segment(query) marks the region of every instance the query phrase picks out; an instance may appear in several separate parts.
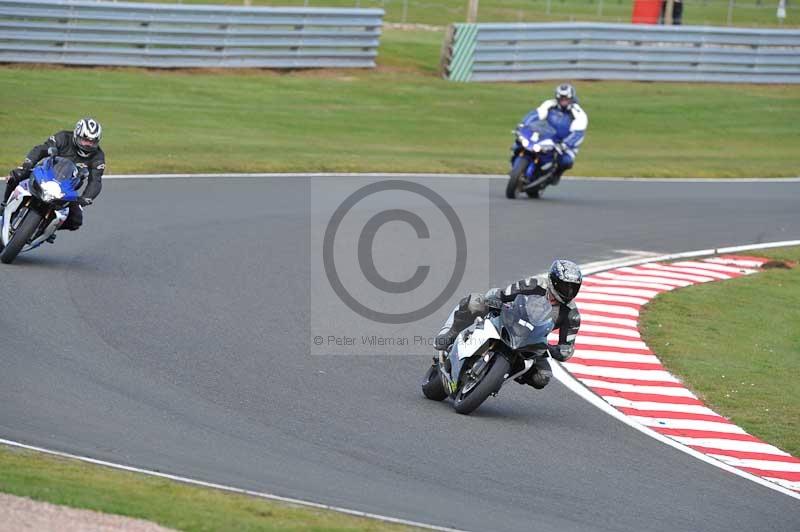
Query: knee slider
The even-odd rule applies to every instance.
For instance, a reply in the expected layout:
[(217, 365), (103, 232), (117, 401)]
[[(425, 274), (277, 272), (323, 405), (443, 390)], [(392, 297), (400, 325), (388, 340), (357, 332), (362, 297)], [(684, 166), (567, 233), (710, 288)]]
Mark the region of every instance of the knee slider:
[(82, 220), (70, 219), (69, 216), (61, 226), (60, 229), (64, 230), (75, 231), (80, 228), (82, 224)]
[(486, 311), (486, 304), (485, 299), (483, 295), (478, 293), (473, 293), (468, 296), (469, 298), (467, 309), (472, 315), (483, 315)]

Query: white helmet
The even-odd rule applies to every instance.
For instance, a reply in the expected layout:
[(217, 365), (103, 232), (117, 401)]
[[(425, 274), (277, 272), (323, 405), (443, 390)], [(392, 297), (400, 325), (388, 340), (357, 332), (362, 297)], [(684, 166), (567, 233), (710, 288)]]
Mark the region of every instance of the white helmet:
[[(575, 88), (571, 84), (565, 83), (556, 87), (555, 92), (555, 99), (559, 106), (565, 111), (570, 109), (575, 102), (577, 97)], [(562, 106), (562, 100), (566, 100), (566, 104)]]
[(88, 157), (97, 151), (102, 135), (102, 126), (93, 118), (88, 117), (81, 119), (76, 123), (73, 136), (73, 141), (80, 157)]

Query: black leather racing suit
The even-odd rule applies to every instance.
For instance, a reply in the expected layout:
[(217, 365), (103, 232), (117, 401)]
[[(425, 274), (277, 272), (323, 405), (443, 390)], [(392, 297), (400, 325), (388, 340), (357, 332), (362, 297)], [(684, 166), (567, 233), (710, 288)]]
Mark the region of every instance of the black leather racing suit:
[[(450, 315), (435, 339), (435, 346), (437, 350), (447, 349), (455, 340), (461, 331), (472, 324), (477, 317), (486, 315), (488, 311), (486, 300), (499, 298), (504, 303), (513, 301), (517, 295), (548, 297), (547, 278), (540, 279), (533, 277), (510, 284), (503, 290), (496, 288), (489, 290), (485, 296), (478, 294), (471, 294), (462, 299)], [(550, 298), (557, 316), (554, 321), (554, 329), (559, 331), (559, 344), (549, 346), (550, 356), (561, 362), (568, 360), (573, 354), (575, 341), (580, 327), (580, 314), (574, 301), (564, 304)], [(551, 375), (550, 365), (546, 359), (540, 359), (531, 371), (516, 380), (528, 384), (541, 389), (547, 384)]]
[[(65, 130), (52, 135), (43, 143), (32, 148), (21, 166), (13, 170), (7, 182), (3, 202), (7, 201), (9, 197), (20, 181), (29, 177), (32, 167), (47, 156), (49, 147), (56, 147), (58, 151), (58, 156), (67, 158), (74, 162), (79, 169), (86, 169), (88, 173), (87, 183), (81, 197), (93, 199), (99, 195), (102, 187), (102, 178), (105, 168), (105, 155), (100, 147), (86, 158), (80, 155), (73, 141), (73, 131)], [(82, 225), (83, 219), (82, 209), (79, 205), (71, 204), (69, 208), (69, 215), (60, 229), (76, 230)]]

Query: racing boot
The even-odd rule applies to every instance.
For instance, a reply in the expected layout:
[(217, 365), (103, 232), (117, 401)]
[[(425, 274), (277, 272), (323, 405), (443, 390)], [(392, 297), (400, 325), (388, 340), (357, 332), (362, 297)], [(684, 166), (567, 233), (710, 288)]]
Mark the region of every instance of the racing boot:
[(439, 333), (434, 339), (434, 348), (438, 351), (447, 351), (453, 343), (457, 336), (460, 331), (452, 327)]
[(566, 169), (559, 167), (555, 170), (555, 171), (550, 181), (550, 185), (555, 186), (559, 184), (560, 180)]
[(529, 379), (529, 384), (536, 389), (543, 389), (549, 382), (551, 377), (537, 370)]
[(11, 175), (6, 179), (3, 200), (3, 206), (5, 206), (14, 190), (18, 184), (19, 180), (16, 175), (14, 171), (12, 171)]
[(552, 373), (549, 363), (546, 359), (538, 359), (532, 369), (516, 379), (517, 383), (530, 385), (536, 389), (542, 389), (549, 383)]

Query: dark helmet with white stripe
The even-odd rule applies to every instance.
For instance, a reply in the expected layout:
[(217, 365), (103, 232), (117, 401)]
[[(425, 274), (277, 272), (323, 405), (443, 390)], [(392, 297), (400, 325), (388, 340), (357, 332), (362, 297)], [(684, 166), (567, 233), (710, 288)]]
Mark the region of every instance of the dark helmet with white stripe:
[(573, 300), (577, 295), (580, 289), (582, 282), (582, 274), (577, 264), (569, 260), (557, 259), (552, 264), (548, 275), (549, 285), (549, 289), (554, 298), (563, 304), (567, 304)]
[(75, 125), (73, 137), (73, 141), (80, 157), (88, 157), (97, 151), (102, 135), (102, 128), (99, 122), (93, 118), (87, 117), (79, 120)]
[(566, 83), (558, 86), (555, 90), (555, 100), (560, 108), (565, 111), (569, 110), (576, 101), (576, 91), (573, 85)]

